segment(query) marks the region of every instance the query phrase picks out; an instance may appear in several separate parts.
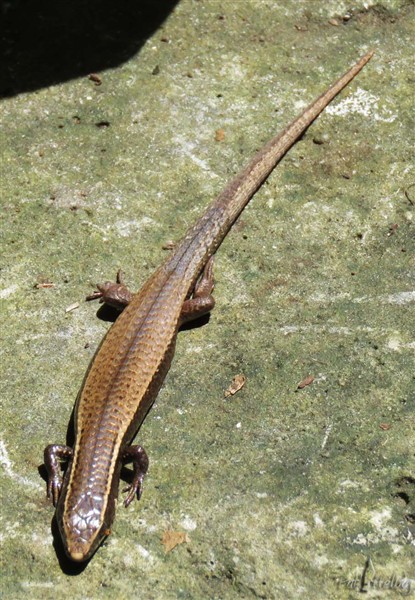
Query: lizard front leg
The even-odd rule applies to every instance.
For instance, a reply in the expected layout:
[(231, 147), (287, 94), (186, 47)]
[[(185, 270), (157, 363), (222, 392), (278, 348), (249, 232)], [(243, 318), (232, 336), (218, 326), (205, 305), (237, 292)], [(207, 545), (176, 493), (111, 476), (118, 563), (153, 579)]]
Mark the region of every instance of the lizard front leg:
[(53, 505), (56, 507), (61, 490), (63, 479), (61, 473), (60, 461), (65, 461), (70, 460), (73, 456), (73, 451), (70, 446), (51, 444), (46, 447), (44, 451), (44, 463), (48, 474), (47, 493), (47, 498), (52, 497)]
[(149, 464), (149, 459), (143, 447), (139, 445), (134, 445), (132, 446), (128, 446), (124, 451), (121, 458), (123, 463), (124, 464), (132, 462), (133, 466), (133, 478), (131, 484), (123, 491), (128, 491), (128, 494), (124, 501), (124, 506), (127, 507), (136, 495), (138, 500), (139, 500), (141, 496), (144, 477), (147, 472)]

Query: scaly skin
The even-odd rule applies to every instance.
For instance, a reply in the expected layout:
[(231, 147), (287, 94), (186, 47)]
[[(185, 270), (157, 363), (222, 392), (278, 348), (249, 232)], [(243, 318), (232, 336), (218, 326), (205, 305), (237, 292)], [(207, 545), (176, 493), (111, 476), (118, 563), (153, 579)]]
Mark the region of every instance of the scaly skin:
[[(109, 532), (113, 520), (122, 461), (133, 459), (136, 477), (126, 503), (138, 492), (148, 465), (144, 449), (128, 446), (154, 401), (171, 363), (178, 329), (184, 321), (209, 311), (214, 305), (210, 294), (213, 286), (212, 269), (210, 259), (247, 203), (286, 152), (339, 92), (347, 85), (371, 58), (374, 52), (369, 52), (307, 108), (281, 133), (268, 142), (254, 157), (244, 170), (231, 182), (184, 237), (173, 253), (146, 282), (140, 292), (136, 294), (108, 332), (90, 365), (77, 401), (75, 417), (75, 449), (62, 446), (49, 446), (45, 451), (45, 463), (49, 472), (48, 492), (57, 504), (57, 519), (66, 551), (71, 560), (82, 561), (89, 558)], [(59, 470), (58, 459), (71, 459), (63, 483)], [(103, 299), (111, 302), (111, 292), (102, 292)], [(205, 273), (199, 286), (194, 286), (205, 266)]]

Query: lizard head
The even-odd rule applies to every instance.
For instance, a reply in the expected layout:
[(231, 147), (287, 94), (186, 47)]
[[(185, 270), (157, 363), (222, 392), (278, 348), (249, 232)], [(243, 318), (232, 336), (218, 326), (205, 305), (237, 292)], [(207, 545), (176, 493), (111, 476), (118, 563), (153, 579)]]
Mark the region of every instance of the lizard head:
[(93, 494), (89, 489), (78, 496), (72, 494), (69, 502), (64, 502), (57, 507), (57, 520), (61, 536), (67, 556), (74, 562), (83, 562), (89, 559), (110, 533), (114, 516), (115, 502), (107, 497), (106, 501), (102, 495)]

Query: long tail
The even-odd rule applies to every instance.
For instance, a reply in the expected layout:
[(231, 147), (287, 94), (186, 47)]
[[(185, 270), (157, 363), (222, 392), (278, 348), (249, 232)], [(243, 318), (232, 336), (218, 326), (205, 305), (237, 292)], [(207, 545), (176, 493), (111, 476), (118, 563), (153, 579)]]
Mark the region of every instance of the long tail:
[(293, 121), (280, 133), (274, 137), (255, 155), (244, 169), (230, 182), (193, 227), (190, 228), (176, 249), (173, 255), (168, 261), (168, 267), (180, 270), (181, 267), (188, 272), (194, 270), (197, 275), (209, 256), (213, 254), (219, 246), (238, 216), (252, 197), (284, 155), (309, 126), (335, 97), (360, 71), (372, 57), (374, 52), (370, 51), (314, 101)]

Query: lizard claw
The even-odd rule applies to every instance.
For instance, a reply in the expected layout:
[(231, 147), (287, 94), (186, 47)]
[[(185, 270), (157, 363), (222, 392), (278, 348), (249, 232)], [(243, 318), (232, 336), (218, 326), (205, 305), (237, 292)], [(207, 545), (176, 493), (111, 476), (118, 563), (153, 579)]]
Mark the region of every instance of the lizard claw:
[(47, 497), (52, 498), (53, 504), (56, 507), (58, 500), (62, 487), (62, 478), (57, 476), (53, 476), (48, 480), (47, 491)]

